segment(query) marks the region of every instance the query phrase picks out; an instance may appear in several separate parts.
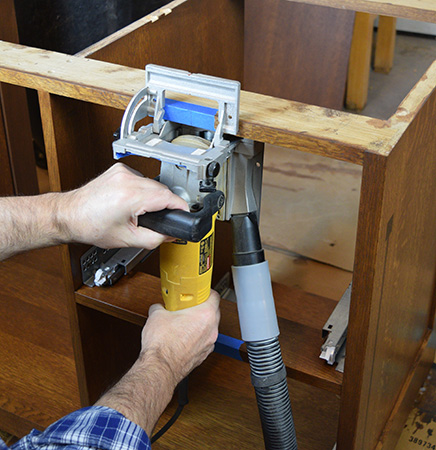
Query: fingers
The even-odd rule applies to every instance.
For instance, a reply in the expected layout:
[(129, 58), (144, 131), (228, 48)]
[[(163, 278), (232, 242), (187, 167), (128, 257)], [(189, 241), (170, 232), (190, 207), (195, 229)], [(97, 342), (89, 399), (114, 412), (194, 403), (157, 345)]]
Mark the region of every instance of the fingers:
[(169, 242), (174, 239), (146, 228), (138, 226), (130, 242), (129, 243), (130, 247), (145, 248), (151, 250), (156, 248), (164, 242)]
[(185, 200), (173, 193), (164, 185), (154, 180), (144, 179), (140, 180), (137, 180), (143, 190), (141, 193), (142, 200), (136, 216), (149, 212), (159, 211), (165, 209), (181, 209), (189, 212), (189, 207)]

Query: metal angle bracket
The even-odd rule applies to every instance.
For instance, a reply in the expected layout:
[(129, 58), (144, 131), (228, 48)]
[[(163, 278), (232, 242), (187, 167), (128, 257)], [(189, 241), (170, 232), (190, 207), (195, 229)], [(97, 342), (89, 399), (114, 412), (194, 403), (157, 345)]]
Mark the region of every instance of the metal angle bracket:
[(323, 327), (323, 337), (326, 337), (325, 343), (322, 345), (320, 358), (326, 360), (328, 364), (332, 365), (335, 363), (339, 364), (336, 370), (343, 372), (345, 353), (345, 344), (347, 332), (349, 315), (349, 311), (351, 296), (352, 285), (351, 283), (343, 295), (327, 321)]

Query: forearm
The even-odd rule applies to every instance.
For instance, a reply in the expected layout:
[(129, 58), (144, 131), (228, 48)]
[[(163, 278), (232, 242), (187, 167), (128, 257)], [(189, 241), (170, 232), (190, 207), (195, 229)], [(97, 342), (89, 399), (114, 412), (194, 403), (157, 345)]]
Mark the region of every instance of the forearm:
[(175, 388), (177, 384), (177, 380), (164, 358), (153, 350), (143, 351), (138, 359), (126, 375), (95, 404), (101, 406), (106, 406), (121, 412), (124, 416), (144, 429), (150, 437), (156, 422), (170, 401)]
[(0, 198), (0, 261), (17, 253), (27, 250), (63, 243), (69, 240), (69, 231), (63, 216), (63, 204), (67, 201), (65, 194), (57, 193), (51, 193), (42, 195), (25, 197), (12, 197)]

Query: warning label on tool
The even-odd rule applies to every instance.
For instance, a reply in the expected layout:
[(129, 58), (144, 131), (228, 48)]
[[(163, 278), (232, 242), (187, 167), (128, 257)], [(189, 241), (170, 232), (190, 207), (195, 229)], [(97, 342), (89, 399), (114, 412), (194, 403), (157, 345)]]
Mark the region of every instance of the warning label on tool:
[(213, 259), (214, 237), (214, 233), (200, 242), (199, 257), (199, 275), (200, 275), (206, 272), (211, 268)]

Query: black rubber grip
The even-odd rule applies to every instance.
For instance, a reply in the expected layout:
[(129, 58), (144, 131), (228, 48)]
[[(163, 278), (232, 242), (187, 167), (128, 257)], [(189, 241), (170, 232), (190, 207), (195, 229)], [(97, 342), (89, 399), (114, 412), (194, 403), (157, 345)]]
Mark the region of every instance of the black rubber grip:
[(147, 213), (138, 217), (138, 225), (169, 236), (192, 242), (198, 242), (211, 230), (212, 224), (212, 217), (224, 205), (224, 194), (219, 190), (209, 194), (204, 198), (202, 209), (197, 212), (191, 212), (175, 209), (167, 209), (155, 212)]

